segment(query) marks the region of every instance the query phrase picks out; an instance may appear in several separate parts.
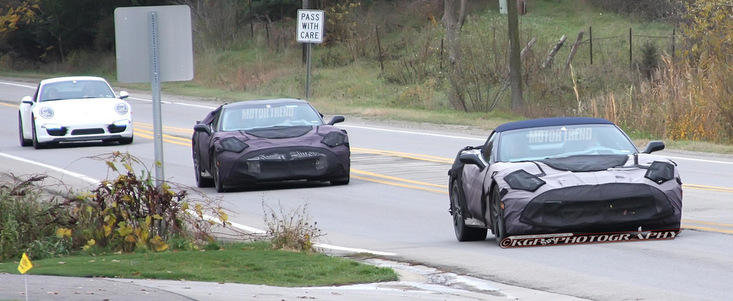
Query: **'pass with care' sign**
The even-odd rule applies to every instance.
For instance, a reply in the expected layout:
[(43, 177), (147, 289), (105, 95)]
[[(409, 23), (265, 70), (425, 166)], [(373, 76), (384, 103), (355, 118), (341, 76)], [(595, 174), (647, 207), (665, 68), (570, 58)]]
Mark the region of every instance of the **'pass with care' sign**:
[(323, 43), (323, 37), (325, 21), (325, 16), (323, 11), (319, 10), (309, 10), (302, 9), (298, 10), (297, 25), (297, 42), (302, 43)]

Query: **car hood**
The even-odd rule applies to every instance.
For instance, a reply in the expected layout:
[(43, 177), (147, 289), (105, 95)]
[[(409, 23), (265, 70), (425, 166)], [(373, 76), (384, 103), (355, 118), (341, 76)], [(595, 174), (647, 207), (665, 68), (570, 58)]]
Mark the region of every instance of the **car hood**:
[(346, 132), (336, 127), (328, 125), (322, 125), (320, 126), (302, 126), (282, 127), (240, 131), (216, 132), (213, 140), (220, 140), (230, 137), (234, 137), (245, 142), (249, 147), (244, 151), (247, 152), (269, 148), (298, 146), (313, 147), (328, 147), (321, 142), (324, 136), (331, 132)]
[(128, 113), (124, 115), (118, 114), (114, 109), (116, 104), (124, 101), (113, 98), (88, 98), (86, 99), (71, 99), (41, 102), (34, 106), (34, 113), (37, 115), (41, 107), (50, 107), (54, 112), (54, 117), (50, 120), (61, 122), (98, 122), (110, 123), (117, 120), (129, 118), (130, 108), (128, 104)]
[[(523, 162), (500, 162), (491, 165), (492, 173), (499, 186), (505, 188), (509, 187), (503, 178), (507, 175), (518, 170), (523, 170), (538, 177), (547, 183), (534, 192), (515, 190), (511, 193), (536, 195), (548, 190), (572, 186), (587, 185), (597, 185), (611, 183), (630, 183), (647, 184), (663, 189), (671, 189), (680, 184), (676, 181), (668, 181), (660, 185), (644, 177), (648, 167), (653, 161), (675, 163), (665, 158), (647, 154), (639, 154), (637, 159), (634, 155), (606, 156), (608, 155), (577, 156), (555, 160), (543, 160)], [(675, 179), (680, 177), (675, 167)]]

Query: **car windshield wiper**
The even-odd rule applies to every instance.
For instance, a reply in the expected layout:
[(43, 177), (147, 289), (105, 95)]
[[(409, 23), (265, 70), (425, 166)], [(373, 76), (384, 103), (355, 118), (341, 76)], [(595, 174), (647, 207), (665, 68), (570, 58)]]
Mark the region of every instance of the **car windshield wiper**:
[(40, 101), (42, 102), (51, 101), (61, 100), (65, 100), (67, 98), (54, 98), (50, 99), (46, 99)]

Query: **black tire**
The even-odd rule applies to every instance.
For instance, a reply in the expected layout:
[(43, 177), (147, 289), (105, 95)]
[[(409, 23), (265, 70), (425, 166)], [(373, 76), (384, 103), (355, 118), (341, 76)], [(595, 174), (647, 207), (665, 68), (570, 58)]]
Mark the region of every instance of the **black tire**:
[(37, 138), (35, 122), (33, 121), (34, 119), (32, 114), (31, 118), (32, 126), (32, 144), (35, 149), (42, 149), (46, 147), (46, 144), (45, 144), (38, 142)]
[(33, 144), (32, 139), (25, 139), (23, 136), (23, 128), (21, 116), (21, 114), (19, 111), (18, 115), (19, 135), (19, 141), (21, 146), (24, 147), (30, 146)]
[(219, 169), (216, 163), (217, 159), (213, 156), (211, 172), (212, 173), (214, 185), (216, 192), (221, 193), (227, 191), (224, 187), (223, 182), (219, 173)]
[(134, 136), (132, 136), (128, 138), (122, 138), (118, 139), (118, 143), (121, 145), (127, 145), (132, 143), (134, 139)]
[(203, 172), (200, 167), (199, 162), (198, 155), (194, 153), (194, 166), (195, 176), (197, 187), (202, 188), (210, 187), (214, 186), (214, 182), (212, 178), (208, 178), (203, 176), (202, 173)]
[(350, 174), (347, 170), (347, 172), (346, 176), (334, 179), (330, 181), (330, 184), (335, 186), (340, 185), (345, 185), (349, 184), (350, 180)]
[(487, 233), (487, 229), (483, 228), (479, 228), (469, 227), (465, 225), (463, 212), (465, 212), (465, 202), (460, 191), (458, 181), (453, 181), (451, 185), (450, 198), (454, 229), (457, 240), (462, 242), (467, 241), (478, 241), (485, 240)]
[(501, 247), (501, 241), (508, 236), (507, 235), (504, 218), (504, 210), (501, 205), (499, 191), (496, 187), (492, 191), (491, 200), (490, 204), (491, 204), (490, 210), (491, 210), (492, 233), (494, 234), (496, 242)]

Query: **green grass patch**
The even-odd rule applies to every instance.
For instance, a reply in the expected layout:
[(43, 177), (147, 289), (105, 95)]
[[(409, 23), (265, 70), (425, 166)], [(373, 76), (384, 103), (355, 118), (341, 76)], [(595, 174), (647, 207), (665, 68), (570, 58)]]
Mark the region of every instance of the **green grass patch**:
[[(269, 243), (264, 242), (224, 244), (220, 250), (148, 252), (124, 254), (90, 255), (79, 255), (45, 259), (33, 261), (34, 267), (28, 274), (65, 276), (90, 277), (134, 278), (205, 281), (271, 285), (276, 286), (320, 286), (378, 282), (397, 280), (397, 275), (392, 269), (375, 267), (344, 258), (329, 256), (323, 254), (294, 252), (272, 249)], [(0, 272), (17, 274), (17, 262), (0, 262)]]

